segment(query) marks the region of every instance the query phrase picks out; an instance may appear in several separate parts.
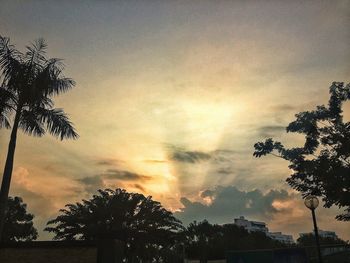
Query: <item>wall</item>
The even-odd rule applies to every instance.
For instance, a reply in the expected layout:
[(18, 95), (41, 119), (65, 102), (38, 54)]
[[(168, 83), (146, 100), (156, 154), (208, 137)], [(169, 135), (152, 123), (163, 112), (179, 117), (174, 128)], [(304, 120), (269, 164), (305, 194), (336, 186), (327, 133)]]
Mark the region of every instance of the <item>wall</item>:
[(0, 262), (13, 263), (48, 263), (46, 262), (55, 263), (96, 263), (97, 255), (97, 250), (96, 245), (86, 242), (58, 242), (52, 241), (48, 242), (44, 241), (35, 242), (16, 244), (1, 244), (0, 253)]

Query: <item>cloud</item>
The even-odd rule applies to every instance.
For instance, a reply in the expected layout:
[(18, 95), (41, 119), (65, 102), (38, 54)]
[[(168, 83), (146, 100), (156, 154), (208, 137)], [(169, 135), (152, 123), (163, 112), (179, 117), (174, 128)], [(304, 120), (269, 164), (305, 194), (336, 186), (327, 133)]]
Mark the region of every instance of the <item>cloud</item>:
[(288, 104), (278, 104), (280, 105), (276, 105), (272, 107), (271, 106), (271, 110), (274, 112), (286, 112), (295, 111), (299, 108), (294, 105)]
[(16, 167), (13, 173), (13, 177), (10, 196), (20, 196), (27, 205), (27, 211), (34, 214), (34, 225), (39, 230), (39, 239), (51, 239), (52, 235), (43, 231), (47, 221), (57, 215), (59, 209), (63, 208), (65, 204), (69, 203), (80, 198), (80, 194), (82, 194), (84, 189), (73, 180), (52, 175), (50, 176), (42, 176), (39, 174), (30, 172), (27, 168), (21, 167)]
[(82, 179), (77, 179), (78, 182), (82, 183), (86, 192), (91, 193), (96, 192), (97, 188), (98, 189), (104, 188), (104, 183), (102, 177), (103, 176), (97, 175), (93, 176), (92, 176), (81, 178)]
[(201, 151), (189, 151), (185, 149), (179, 147), (171, 146), (170, 148), (169, 146), (170, 152), (170, 159), (178, 162), (187, 163), (197, 163), (203, 161), (205, 161), (211, 159), (212, 155), (210, 153)]
[(225, 175), (233, 174), (234, 172), (234, 170), (230, 167), (222, 167), (224, 168), (219, 168), (217, 171), (217, 173)]
[[(115, 180), (121, 182), (144, 182), (152, 179), (151, 176), (139, 174), (132, 172), (124, 170), (112, 169), (107, 169), (105, 172), (97, 175), (89, 176), (78, 179), (76, 181), (83, 185), (84, 189), (87, 193), (94, 193), (98, 189), (104, 188), (108, 186), (109, 188), (111, 183), (107, 181), (113, 181)], [(134, 184), (135, 188), (139, 189), (143, 191), (146, 190), (138, 184)], [(118, 187), (122, 187), (120, 184)]]
[(152, 159), (148, 159), (143, 161), (147, 163), (156, 164), (167, 163), (167, 161), (165, 160), (160, 160)]
[(25, 188), (16, 186), (15, 189), (11, 195), (12, 196), (18, 196), (22, 197), (24, 202), (28, 205), (28, 211), (34, 214), (36, 218), (37, 217), (44, 217), (44, 218), (49, 216), (53, 213), (55, 212), (55, 207), (52, 201), (44, 195), (40, 193), (36, 193)]
[(102, 175), (104, 178), (109, 179), (113, 179), (130, 181), (143, 180), (149, 180), (152, 178), (151, 176), (139, 174), (132, 172), (124, 170), (112, 169), (108, 169), (106, 173)]
[(287, 130), (285, 126), (277, 125), (270, 125), (268, 126), (263, 126), (258, 129), (259, 136), (264, 137), (274, 137), (275, 135), (279, 135)]
[(196, 151), (177, 151), (179, 152), (174, 152), (172, 156), (172, 159), (180, 162), (196, 163), (200, 161), (207, 160), (211, 158), (210, 154), (204, 152)]
[(101, 159), (97, 161), (96, 160), (96, 164), (100, 166), (114, 166), (120, 164), (122, 161), (123, 163), (123, 161), (116, 159)]
[(176, 212), (176, 216), (185, 223), (188, 223), (194, 220), (200, 220), (207, 219), (214, 222), (223, 223), (232, 222), (233, 218), (242, 215), (249, 216), (261, 220), (272, 218), (274, 214), (279, 213), (279, 209), (274, 206), (274, 202), (278, 200), (280, 201), (287, 200), (293, 197), (293, 195), (284, 190), (271, 190), (265, 193), (259, 190), (246, 191), (242, 191), (233, 186), (219, 186), (213, 189), (207, 189), (200, 193), (200, 197), (204, 203), (197, 201), (192, 201), (185, 197), (180, 200), (184, 207), (182, 208), (180, 212)]
[(214, 195), (214, 191), (210, 190), (207, 190), (203, 191), (200, 195), (202, 198), (211, 197)]
[(145, 192), (145, 188), (139, 184), (134, 184), (134, 187), (142, 191), (143, 192)]

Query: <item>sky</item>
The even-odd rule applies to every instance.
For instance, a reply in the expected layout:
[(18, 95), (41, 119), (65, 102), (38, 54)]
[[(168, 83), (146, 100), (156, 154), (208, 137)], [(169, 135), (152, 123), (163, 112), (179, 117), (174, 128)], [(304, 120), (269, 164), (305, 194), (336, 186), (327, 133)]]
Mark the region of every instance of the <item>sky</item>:
[[(271, 231), (281, 231), (297, 238), (299, 233), (312, 231), (311, 213), (304, 206), (301, 196), (290, 188), (284, 180), (292, 173), (288, 168), (288, 162), (272, 157), (257, 159), (252, 156), (255, 142), (271, 137), (281, 140), (287, 146), (303, 145), (303, 136), (285, 133), (285, 128), (298, 112), (311, 109), (328, 102), (328, 88), (333, 81), (350, 82), (350, 1), (238, 1), (221, 0), (215, 1), (163, 1), (157, 0), (135, 1), (18, 1), (0, 0), (0, 35), (8, 37), (22, 52), (27, 44), (42, 36), (48, 44), (48, 56), (62, 58), (66, 66), (64, 73), (76, 81), (76, 88), (55, 98), (55, 107), (62, 108), (68, 113), (80, 136), (78, 140), (60, 141), (48, 135), (40, 139), (19, 134), (10, 195), (22, 196), (30, 211), (35, 215), (35, 224), (42, 240), (52, 238), (48, 233), (42, 231), (47, 221), (55, 217), (62, 206), (90, 197), (100, 188), (121, 188), (153, 196), (185, 223), (207, 219), (213, 223), (229, 223), (241, 215), (253, 220), (265, 221)], [(320, 230), (335, 230), (341, 238), (350, 239), (350, 224), (334, 220), (339, 209), (319, 207), (317, 213)], [(0, 133), (0, 166), (3, 168), (10, 131), (2, 129)], [(350, 104), (345, 104), (345, 119), (350, 120)]]

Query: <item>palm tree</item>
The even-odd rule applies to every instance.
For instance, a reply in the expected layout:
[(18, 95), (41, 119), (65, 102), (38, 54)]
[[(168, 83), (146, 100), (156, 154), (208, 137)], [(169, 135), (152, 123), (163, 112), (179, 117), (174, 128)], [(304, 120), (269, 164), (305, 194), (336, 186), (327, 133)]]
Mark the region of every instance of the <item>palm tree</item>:
[(39, 39), (29, 46), (26, 47), (26, 52), (22, 53), (14, 48), (10, 43), (9, 38), (0, 37), (0, 128), (12, 128), (5, 166), (2, 181), (0, 193), (0, 241), (5, 220), (6, 209), (12, 174), (17, 134), (19, 127), (25, 133), (29, 135), (37, 136), (41, 137), (47, 132), (61, 139), (69, 138), (76, 139), (78, 136), (72, 124), (62, 109), (53, 108), (54, 104), (51, 98), (72, 88), (75, 84), (74, 80), (61, 76), (64, 66), (60, 59), (53, 58), (49, 59), (46, 58), (46, 44), (43, 39)]

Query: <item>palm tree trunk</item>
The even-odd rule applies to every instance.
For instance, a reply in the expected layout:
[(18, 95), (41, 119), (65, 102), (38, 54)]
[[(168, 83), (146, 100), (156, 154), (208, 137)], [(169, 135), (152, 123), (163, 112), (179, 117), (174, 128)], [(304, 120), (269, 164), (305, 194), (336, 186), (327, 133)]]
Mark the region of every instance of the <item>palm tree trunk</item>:
[(17, 110), (13, 126), (11, 133), (7, 156), (5, 165), (4, 170), (2, 181), (0, 193), (0, 241), (2, 241), (2, 235), (5, 221), (6, 217), (6, 212), (9, 192), (12, 174), (13, 168), (15, 148), (16, 146), (17, 133), (20, 117), (20, 110)]

